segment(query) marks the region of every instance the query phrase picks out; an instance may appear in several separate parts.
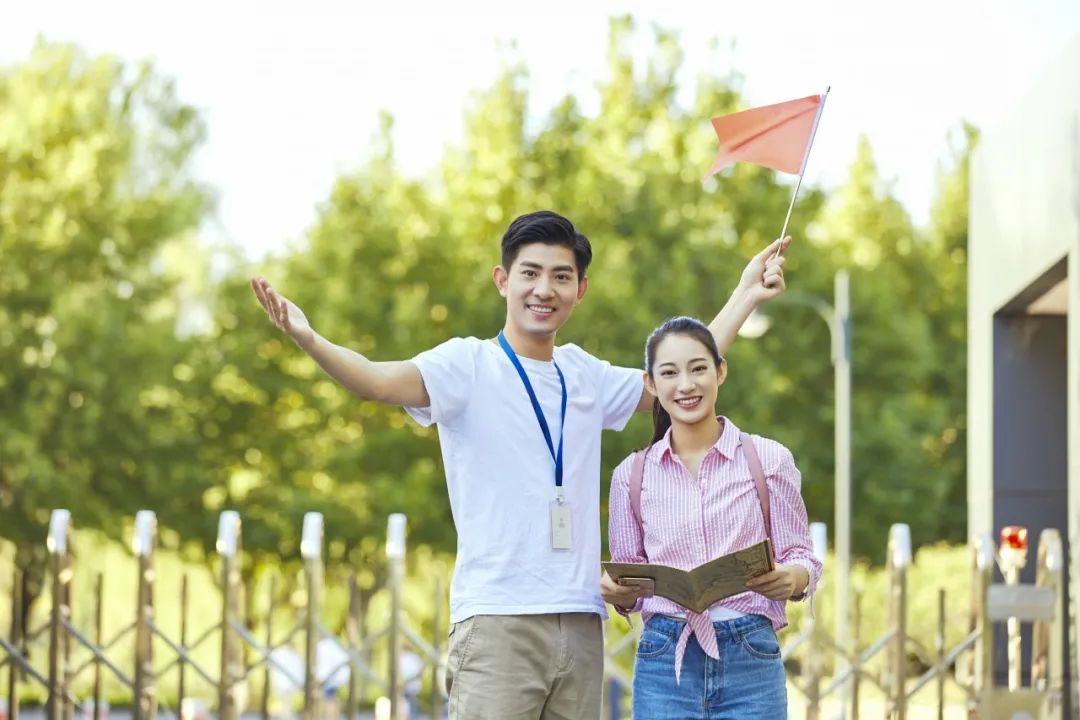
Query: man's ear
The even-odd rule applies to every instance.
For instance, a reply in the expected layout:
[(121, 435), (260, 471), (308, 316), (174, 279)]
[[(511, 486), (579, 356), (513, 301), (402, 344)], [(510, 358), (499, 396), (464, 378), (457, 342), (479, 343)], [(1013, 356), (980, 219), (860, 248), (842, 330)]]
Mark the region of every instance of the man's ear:
[(506, 297), (507, 293), (508, 277), (508, 271), (500, 265), (498, 265), (493, 268), (492, 277), (494, 283), (501, 296)]
[(581, 301), (585, 295), (587, 291), (588, 287), (588, 276), (581, 278), (578, 283), (577, 296), (577, 301)]

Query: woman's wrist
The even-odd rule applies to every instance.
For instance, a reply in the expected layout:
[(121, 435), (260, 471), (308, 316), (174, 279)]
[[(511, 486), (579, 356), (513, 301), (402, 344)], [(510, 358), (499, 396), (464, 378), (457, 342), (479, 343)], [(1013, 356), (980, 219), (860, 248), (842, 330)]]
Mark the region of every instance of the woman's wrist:
[(795, 564), (791, 566), (794, 570), (795, 578), (794, 589), (789, 599), (800, 599), (805, 596), (809, 586), (810, 577), (808, 570), (800, 565)]

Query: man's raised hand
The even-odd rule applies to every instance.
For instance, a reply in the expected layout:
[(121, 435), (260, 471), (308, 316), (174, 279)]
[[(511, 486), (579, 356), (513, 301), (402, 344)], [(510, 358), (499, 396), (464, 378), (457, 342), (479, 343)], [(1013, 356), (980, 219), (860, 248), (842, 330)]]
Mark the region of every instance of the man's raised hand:
[(276, 292), (264, 277), (251, 277), (251, 285), (258, 300), (272, 322), (302, 348), (306, 346), (314, 338), (314, 333), (303, 311), (295, 304)]

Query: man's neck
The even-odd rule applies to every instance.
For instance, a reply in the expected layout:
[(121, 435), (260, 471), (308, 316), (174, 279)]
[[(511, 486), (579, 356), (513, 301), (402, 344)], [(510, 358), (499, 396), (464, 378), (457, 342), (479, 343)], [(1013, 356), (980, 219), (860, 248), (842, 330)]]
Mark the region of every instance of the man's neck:
[(673, 423), (672, 430), (672, 445), (678, 455), (695, 455), (705, 452), (710, 447), (716, 444), (722, 434), (724, 428), (721, 421), (713, 417), (691, 425)]
[(518, 356), (541, 361), (549, 361), (553, 360), (554, 335), (534, 336), (527, 333), (519, 332), (508, 324), (502, 331), (511, 347)]

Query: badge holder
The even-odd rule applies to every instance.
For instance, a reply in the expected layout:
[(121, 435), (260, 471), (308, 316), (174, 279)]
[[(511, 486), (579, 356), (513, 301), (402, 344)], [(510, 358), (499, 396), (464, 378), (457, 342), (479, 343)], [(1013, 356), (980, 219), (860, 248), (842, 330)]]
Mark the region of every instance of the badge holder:
[(572, 546), (572, 516), (570, 506), (566, 501), (561, 487), (559, 487), (555, 499), (550, 504), (551, 537), (552, 549), (559, 550), (570, 550)]

